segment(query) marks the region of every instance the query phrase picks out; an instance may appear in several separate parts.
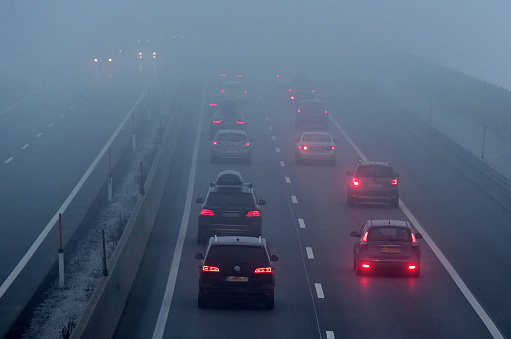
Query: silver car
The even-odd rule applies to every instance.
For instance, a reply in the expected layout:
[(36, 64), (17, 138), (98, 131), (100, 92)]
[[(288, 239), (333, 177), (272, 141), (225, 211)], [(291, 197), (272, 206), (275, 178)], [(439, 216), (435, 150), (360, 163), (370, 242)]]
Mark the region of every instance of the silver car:
[(303, 132), (296, 146), (295, 157), (296, 163), (299, 164), (305, 161), (327, 162), (333, 165), (336, 165), (336, 146), (331, 136), (328, 132)]
[(216, 132), (216, 133), (211, 145), (211, 162), (213, 163), (219, 160), (242, 160), (247, 163), (251, 163), (251, 144), (245, 131), (241, 130), (227, 130), (223, 129)]

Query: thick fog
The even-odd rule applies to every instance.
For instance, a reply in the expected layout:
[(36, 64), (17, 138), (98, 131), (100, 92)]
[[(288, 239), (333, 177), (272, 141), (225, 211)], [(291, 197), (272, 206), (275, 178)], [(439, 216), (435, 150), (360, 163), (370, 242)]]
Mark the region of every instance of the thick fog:
[[(25, 1), (4, 1), (0, 10), (0, 27), (2, 34), (2, 62), (0, 68), (3, 75), (24, 70), (35, 75), (47, 71), (78, 67), (98, 56), (128, 48), (139, 39), (149, 39), (163, 51), (175, 48), (186, 56), (211, 65), (271, 69), (316, 67), (331, 68), (342, 63), (344, 58), (366, 47), (395, 49), (425, 58), (504, 87), (511, 88), (511, 64), (510, 23), (511, 3), (507, 1), (444, 0), (412, 1), (408, 0), (368, 1), (236, 1), (232, 0), (212, 1), (98, 1)], [(187, 43), (177, 46), (172, 43), (177, 38), (185, 39)]]

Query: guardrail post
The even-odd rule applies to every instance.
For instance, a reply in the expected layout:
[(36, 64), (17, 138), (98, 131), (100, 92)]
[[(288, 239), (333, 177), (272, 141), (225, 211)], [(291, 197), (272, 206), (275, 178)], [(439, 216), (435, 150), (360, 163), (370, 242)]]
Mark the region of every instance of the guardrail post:
[(106, 252), (105, 232), (103, 229), (102, 231), (102, 236), (103, 254), (103, 276), (107, 276), (109, 275), (107, 267)]
[(111, 203), (113, 196), (113, 183), (111, 165), (111, 151), (109, 148), (109, 165), (108, 184), (108, 201), (110, 201)]
[(59, 214), (59, 247), (58, 251), (59, 267), (59, 288), (62, 289), (65, 287), (64, 272), (64, 254), (62, 236), (62, 216), (60, 212)]
[(143, 168), (143, 162), (140, 162), (140, 186), (139, 191), (141, 195), (145, 195), (144, 183)]

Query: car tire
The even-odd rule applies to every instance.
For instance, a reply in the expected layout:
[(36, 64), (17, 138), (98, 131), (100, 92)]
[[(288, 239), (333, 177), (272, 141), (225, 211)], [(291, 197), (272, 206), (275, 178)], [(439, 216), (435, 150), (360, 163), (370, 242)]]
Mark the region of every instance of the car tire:
[(198, 299), (197, 304), (198, 308), (206, 308), (207, 306), (207, 297), (203, 295), (199, 292), (198, 295)]
[(268, 297), (264, 300), (265, 308), (265, 309), (269, 310), (273, 310), (274, 308), (274, 295), (270, 296), (272, 297)]

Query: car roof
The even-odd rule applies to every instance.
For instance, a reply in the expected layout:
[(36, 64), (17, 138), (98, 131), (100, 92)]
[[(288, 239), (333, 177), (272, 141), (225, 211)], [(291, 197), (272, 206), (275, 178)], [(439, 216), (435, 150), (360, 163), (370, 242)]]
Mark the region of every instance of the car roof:
[(266, 239), (261, 237), (236, 236), (214, 236), (210, 241), (211, 245), (251, 245), (266, 246)]
[(216, 134), (239, 134), (247, 136), (246, 131), (242, 130), (230, 129), (220, 129), (222, 130), (218, 130)]
[(329, 132), (315, 131), (307, 131), (302, 133), (302, 137), (303, 135), (312, 134), (316, 134), (329, 135), (330, 137), (330, 133)]
[(386, 162), (370, 161), (360, 161), (359, 160), (358, 165), (361, 166), (377, 165), (380, 166), (391, 167), (391, 165), (390, 161)]
[(377, 226), (393, 226), (411, 228), (408, 222), (404, 220), (394, 220), (386, 219), (384, 220), (369, 220), (366, 222), (370, 223), (370, 227)]

